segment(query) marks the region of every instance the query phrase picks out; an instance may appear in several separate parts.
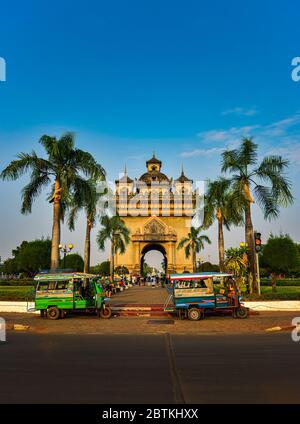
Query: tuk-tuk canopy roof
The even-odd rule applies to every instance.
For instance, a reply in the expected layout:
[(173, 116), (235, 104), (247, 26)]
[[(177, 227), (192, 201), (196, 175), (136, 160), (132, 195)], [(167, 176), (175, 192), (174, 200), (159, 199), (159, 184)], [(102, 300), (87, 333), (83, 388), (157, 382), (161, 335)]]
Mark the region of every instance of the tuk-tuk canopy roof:
[(95, 278), (96, 276), (97, 275), (78, 272), (66, 272), (64, 273), (41, 273), (37, 274), (34, 278), (35, 281), (68, 281), (74, 279), (75, 279)]
[(203, 272), (201, 273), (197, 273), (171, 274), (170, 276), (170, 280), (191, 280), (195, 279), (196, 280), (209, 278), (226, 277), (232, 277), (233, 275), (234, 274), (227, 273), (207, 272)]

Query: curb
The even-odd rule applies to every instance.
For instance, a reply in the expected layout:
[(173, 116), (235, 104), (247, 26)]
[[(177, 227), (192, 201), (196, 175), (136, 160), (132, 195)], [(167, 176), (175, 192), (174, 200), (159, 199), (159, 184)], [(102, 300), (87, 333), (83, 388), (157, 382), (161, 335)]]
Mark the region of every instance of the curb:
[(298, 328), (300, 332), (300, 326), (294, 325), (289, 325), (287, 326), (279, 326), (271, 327), (264, 330), (267, 332), (274, 332), (285, 331), (292, 330)]
[(13, 323), (10, 323), (6, 324), (6, 330), (9, 331), (26, 331), (30, 329), (30, 327), (29, 325), (17, 324)]
[[(244, 301), (244, 305), (252, 311), (259, 312), (267, 311), (272, 312), (285, 312), (300, 311), (300, 301), (283, 301)], [(0, 313), (28, 313), (27, 307), (29, 306), (30, 308), (34, 306), (33, 304), (28, 305), (26, 301), (0, 301)], [(112, 302), (111, 307), (121, 309), (127, 308), (126, 309), (130, 310), (129, 308), (137, 309), (137, 308), (141, 311), (146, 311), (163, 310), (163, 304), (124, 304), (118, 302), (116, 298), (116, 303)]]
[(18, 331), (24, 331), (29, 330), (30, 326), (29, 325), (17, 324), (13, 324), (13, 330)]

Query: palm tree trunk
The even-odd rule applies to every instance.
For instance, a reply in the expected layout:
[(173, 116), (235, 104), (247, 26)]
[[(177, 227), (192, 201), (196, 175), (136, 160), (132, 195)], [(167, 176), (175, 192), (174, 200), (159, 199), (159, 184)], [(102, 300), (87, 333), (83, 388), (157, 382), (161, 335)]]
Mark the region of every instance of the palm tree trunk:
[(60, 233), (60, 229), (61, 207), (60, 202), (61, 198), (60, 189), (61, 191), (60, 183), (58, 179), (56, 179), (55, 184), (54, 198), (53, 205), (53, 219), (52, 234), (51, 257), (51, 270), (55, 270), (55, 269), (59, 268), (59, 255)]
[(86, 228), (85, 246), (84, 249), (84, 271), (85, 273), (89, 273), (90, 269), (90, 239), (91, 229), (92, 227), (89, 219), (87, 219)]
[(196, 272), (196, 266), (197, 268), (196, 259), (196, 254), (195, 243), (192, 243), (192, 250), (193, 266), (193, 272)]
[(224, 243), (223, 224), (223, 220), (224, 219), (220, 218), (218, 220), (218, 239), (219, 257), (219, 267), (221, 272), (224, 272), (225, 269), (224, 264), (224, 255), (225, 257), (224, 251), (225, 251), (224, 247)]
[(114, 279), (114, 256), (115, 252), (114, 243), (114, 237), (112, 237), (111, 246), (111, 252), (110, 269), (110, 274), (112, 279), (112, 283)]
[(250, 290), (254, 293), (258, 292), (257, 282), (256, 269), (256, 257), (255, 253), (254, 234), (251, 216), (251, 202), (247, 199), (245, 210), (245, 235), (247, 246), (247, 253), (249, 265), (250, 277)]

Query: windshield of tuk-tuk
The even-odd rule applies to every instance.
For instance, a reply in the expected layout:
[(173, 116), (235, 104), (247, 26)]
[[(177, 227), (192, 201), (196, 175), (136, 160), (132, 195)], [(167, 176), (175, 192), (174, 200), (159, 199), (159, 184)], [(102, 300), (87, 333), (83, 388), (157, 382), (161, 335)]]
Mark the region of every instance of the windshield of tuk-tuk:
[(36, 287), (36, 296), (39, 297), (48, 296), (48, 294), (53, 293), (57, 293), (55, 294), (62, 293), (72, 293), (72, 287), (70, 287), (70, 282), (68, 281), (63, 281), (49, 280), (47, 281), (38, 281)]
[(57, 281), (53, 280), (55, 281), (38, 281), (36, 287), (36, 291), (39, 292), (46, 292), (54, 290), (62, 290), (62, 291), (70, 289), (69, 285), (69, 281)]
[(213, 293), (213, 282), (212, 278), (198, 278), (200, 279), (182, 280), (174, 280), (174, 287), (177, 289), (204, 289), (202, 290), (208, 293)]

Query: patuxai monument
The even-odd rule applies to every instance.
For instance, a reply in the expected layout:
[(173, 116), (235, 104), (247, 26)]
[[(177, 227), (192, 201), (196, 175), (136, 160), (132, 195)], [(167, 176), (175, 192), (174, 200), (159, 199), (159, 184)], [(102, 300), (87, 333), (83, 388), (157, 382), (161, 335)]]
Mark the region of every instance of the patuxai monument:
[(194, 211), (195, 197), (193, 190), (193, 181), (186, 177), (183, 170), (178, 178), (174, 180), (161, 172), (162, 162), (154, 156), (146, 162), (146, 172), (134, 180), (128, 176), (126, 168), (123, 176), (116, 181), (116, 206), (118, 214), (122, 217), (130, 231), (131, 240), (124, 254), (116, 253), (115, 266), (122, 265), (126, 266), (131, 273), (140, 274), (143, 267), (144, 257), (149, 251), (156, 250), (164, 255), (166, 273), (172, 273), (192, 272), (192, 255), (187, 259), (183, 249), (177, 250), (178, 242), (187, 235), (190, 230)]

